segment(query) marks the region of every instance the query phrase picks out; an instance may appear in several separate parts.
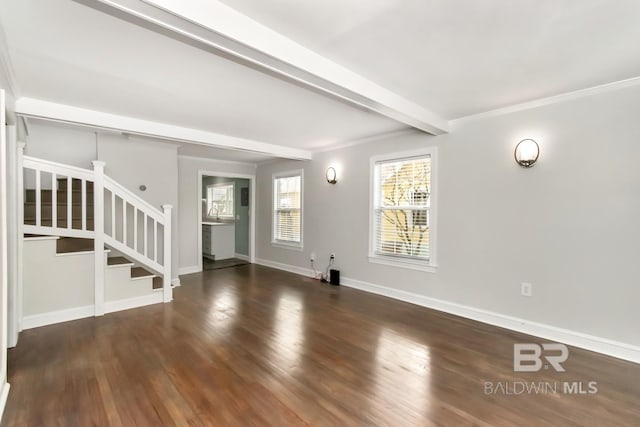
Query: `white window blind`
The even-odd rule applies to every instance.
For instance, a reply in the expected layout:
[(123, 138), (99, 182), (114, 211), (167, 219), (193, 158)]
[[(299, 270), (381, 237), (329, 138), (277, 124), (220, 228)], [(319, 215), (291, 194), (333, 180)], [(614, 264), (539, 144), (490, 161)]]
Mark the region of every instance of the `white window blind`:
[(301, 175), (274, 177), (274, 220), (273, 229), (274, 241), (297, 244), (301, 243), (301, 218), (302, 214), (301, 203), (301, 185), (302, 179)]
[(430, 219), (431, 155), (423, 155), (416, 157), (379, 161), (374, 163), (373, 249), (374, 255), (404, 258), (428, 262), (430, 258)]
[(227, 183), (223, 184), (215, 184), (207, 187), (207, 202), (208, 210), (207, 215), (208, 217), (223, 218), (234, 218), (234, 192), (235, 188), (234, 183)]

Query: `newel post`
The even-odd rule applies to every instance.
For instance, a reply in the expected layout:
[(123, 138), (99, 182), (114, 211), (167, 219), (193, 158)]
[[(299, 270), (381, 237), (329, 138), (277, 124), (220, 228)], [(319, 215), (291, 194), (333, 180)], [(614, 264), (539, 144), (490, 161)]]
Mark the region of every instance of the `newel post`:
[(163, 260), (163, 301), (166, 303), (172, 301), (172, 288), (171, 284), (172, 276), (172, 211), (172, 205), (163, 205), (164, 223)]
[(104, 315), (105, 311), (104, 304), (105, 262), (104, 241), (104, 170), (106, 163), (98, 160), (92, 162), (94, 169), (94, 284), (95, 288), (94, 295), (94, 315), (99, 316)]

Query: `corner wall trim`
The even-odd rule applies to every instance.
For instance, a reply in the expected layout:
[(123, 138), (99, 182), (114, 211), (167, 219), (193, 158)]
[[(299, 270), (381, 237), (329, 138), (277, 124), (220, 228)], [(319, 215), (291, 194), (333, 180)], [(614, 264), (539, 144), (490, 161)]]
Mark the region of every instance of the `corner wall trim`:
[(179, 268), (179, 276), (186, 275), (200, 272), (202, 270), (196, 265), (192, 266), (184, 267)]
[(52, 324), (65, 322), (94, 316), (94, 306), (92, 305), (78, 307), (27, 316), (24, 317), (22, 323), (23, 330), (35, 328)]
[(7, 401), (10, 389), (10, 384), (5, 382), (2, 386), (2, 388), (0, 392), (0, 420), (1, 422), (2, 418)]
[(111, 313), (154, 304), (161, 303), (163, 302), (163, 296), (162, 292), (154, 292), (153, 294), (130, 298), (113, 301), (105, 301), (105, 314)]
[[(522, 333), (558, 342), (640, 364), (640, 347), (630, 344), (616, 341), (583, 333), (506, 315), (482, 309), (433, 298), (418, 294), (378, 285), (346, 277), (342, 277), (341, 285), (383, 296), (484, 323)], [(309, 269), (263, 259), (255, 259), (257, 264), (309, 277), (313, 272)]]
[(247, 255), (236, 253), (234, 254), (234, 258), (236, 258), (245, 261), (250, 262), (250, 257)]

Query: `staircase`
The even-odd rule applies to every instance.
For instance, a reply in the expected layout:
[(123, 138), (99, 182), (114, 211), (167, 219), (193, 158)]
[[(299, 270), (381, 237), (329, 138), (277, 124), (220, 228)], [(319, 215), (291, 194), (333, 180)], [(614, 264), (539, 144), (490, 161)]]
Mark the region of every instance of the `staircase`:
[[(93, 171), (26, 156), (18, 156), (23, 170), (23, 186), (24, 208), (23, 212), (24, 302), (24, 327), (34, 327), (49, 323), (50, 318), (86, 317), (90, 307), (93, 315), (159, 302), (168, 302), (172, 300), (171, 277), (171, 206), (165, 204), (162, 211), (151, 205), (104, 174), (104, 163), (95, 161)], [(74, 307), (67, 307), (67, 301), (75, 298), (59, 298), (58, 293), (70, 292), (78, 297)], [(43, 276), (42, 269), (52, 271), (51, 275)], [(87, 297), (91, 293), (94, 299), (88, 303)], [(49, 302), (41, 296), (50, 295)], [(92, 289), (85, 289), (89, 281)], [(89, 269), (92, 277), (87, 276)]]

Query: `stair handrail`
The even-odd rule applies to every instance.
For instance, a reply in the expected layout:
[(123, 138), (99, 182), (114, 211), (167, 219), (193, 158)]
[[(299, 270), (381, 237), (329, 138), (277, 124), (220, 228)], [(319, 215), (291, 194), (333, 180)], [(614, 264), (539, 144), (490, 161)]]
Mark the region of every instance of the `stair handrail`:
[[(35, 224), (24, 224), (24, 217), (20, 219), (24, 225), (24, 232), (34, 234), (49, 234), (69, 237), (84, 238), (93, 238), (94, 231), (88, 229), (87, 224), (86, 193), (85, 195), (86, 182), (94, 182), (94, 171), (51, 161), (23, 155), (19, 153), (22, 170), (34, 170), (35, 188)], [(57, 179), (66, 179), (69, 186), (74, 178), (82, 181), (82, 213), (81, 218), (82, 224), (80, 228), (74, 228), (72, 214), (72, 193), (68, 192), (66, 201), (58, 201), (57, 196), (57, 183)], [(50, 173), (52, 178), (51, 226), (42, 225), (42, 186), (41, 177), (42, 173)], [(58, 227), (58, 202), (67, 206), (67, 220), (65, 226)]]
[(105, 188), (111, 191), (115, 191), (119, 195), (126, 196), (127, 200), (130, 204), (135, 205), (141, 210), (144, 210), (147, 214), (155, 219), (163, 225), (164, 220), (163, 211), (162, 211), (140, 197), (110, 177), (106, 175), (104, 177)]
[(25, 155), (23, 158), (23, 168), (38, 170), (44, 172), (60, 174), (67, 174), (73, 178), (82, 179), (93, 180), (94, 174), (93, 170), (82, 168), (76, 166), (68, 165)]

